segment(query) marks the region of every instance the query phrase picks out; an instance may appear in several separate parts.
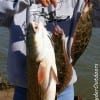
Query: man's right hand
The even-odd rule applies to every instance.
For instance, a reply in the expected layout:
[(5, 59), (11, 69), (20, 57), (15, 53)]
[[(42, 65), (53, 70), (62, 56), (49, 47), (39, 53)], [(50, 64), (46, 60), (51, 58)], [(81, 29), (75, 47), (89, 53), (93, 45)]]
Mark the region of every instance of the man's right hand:
[(57, 0), (38, 0), (38, 3), (42, 4), (44, 7), (48, 7), (51, 3), (55, 8), (57, 5)]

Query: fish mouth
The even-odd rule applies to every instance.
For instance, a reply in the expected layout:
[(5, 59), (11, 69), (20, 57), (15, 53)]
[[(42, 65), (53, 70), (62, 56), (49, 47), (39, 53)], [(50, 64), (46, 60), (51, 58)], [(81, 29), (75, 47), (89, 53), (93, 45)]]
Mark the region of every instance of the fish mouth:
[(39, 25), (38, 27), (39, 24), (35, 22), (31, 22), (33, 23), (29, 23), (27, 29), (27, 33), (36, 33), (39, 29)]

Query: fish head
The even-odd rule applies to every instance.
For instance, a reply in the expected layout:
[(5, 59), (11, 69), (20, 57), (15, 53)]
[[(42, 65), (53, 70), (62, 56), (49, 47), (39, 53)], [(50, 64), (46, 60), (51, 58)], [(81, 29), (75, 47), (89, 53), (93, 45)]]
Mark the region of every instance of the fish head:
[(53, 34), (60, 37), (61, 36), (65, 33), (64, 32), (62, 28), (58, 25), (56, 25), (53, 30)]
[(32, 29), (34, 30), (34, 39), (38, 47), (39, 45), (40, 47), (40, 43), (43, 43), (44, 37), (45, 39), (46, 34), (48, 34), (43, 24), (44, 23), (38, 22), (40, 23), (35, 22), (31, 22)]
[(31, 22), (30, 25), (31, 26), (29, 31), (32, 31), (28, 33), (30, 34), (29, 35), (32, 41), (31, 42), (32, 45), (34, 45), (35, 50), (37, 54), (37, 61), (41, 60), (45, 54), (44, 55), (45, 48), (46, 50), (46, 45), (48, 45), (48, 41), (50, 41), (48, 36), (49, 34), (44, 25), (42, 22), (37, 22), (39, 23), (35, 22)]

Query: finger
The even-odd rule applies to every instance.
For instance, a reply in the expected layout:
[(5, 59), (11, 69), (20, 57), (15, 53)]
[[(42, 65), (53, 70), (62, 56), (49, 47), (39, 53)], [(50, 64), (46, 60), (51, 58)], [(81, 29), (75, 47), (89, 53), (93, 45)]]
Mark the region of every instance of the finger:
[(51, 2), (55, 8), (57, 5), (57, 0), (51, 0)]
[(85, 0), (85, 5), (87, 5), (89, 1), (90, 0)]
[(51, 3), (51, 1), (50, 0), (46, 0), (49, 6)]
[(39, 3), (43, 5), (41, 6), (48, 7), (48, 2), (45, 0), (38, 0)]

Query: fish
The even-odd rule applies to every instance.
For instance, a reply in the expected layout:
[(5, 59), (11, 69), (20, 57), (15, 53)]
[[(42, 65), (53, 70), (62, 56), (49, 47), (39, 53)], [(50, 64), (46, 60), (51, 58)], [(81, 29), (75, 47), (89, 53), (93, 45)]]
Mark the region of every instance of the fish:
[(93, 4), (89, 2), (90, 3), (87, 3), (83, 10), (83, 11), (79, 19), (75, 28), (73, 39), (73, 41), (71, 49), (72, 64), (74, 66), (80, 57), (84, 52), (86, 50), (86, 46), (87, 47), (89, 42), (91, 38), (92, 32), (92, 28), (93, 24), (92, 26), (93, 22), (92, 24), (92, 18)]
[(72, 77), (73, 72), (72, 71), (72, 66), (70, 62), (70, 60), (68, 56), (68, 53), (66, 52), (65, 35), (63, 29), (58, 25), (56, 25), (53, 30), (52, 33), (53, 33), (52, 36), (52, 41), (53, 39), (55, 53), (56, 61), (57, 68), (58, 78), (57, 91), (56, 96), (57, 96), (62, 92), (63, 92), (65, 88), (67, 88), (68, 85)]
[[(28, 75), (28, 92), (27, 94), (28, 100), (56, 100), (58, 95), (67, 87), (72, 77), (73, 72), (72, 70), (72, 66), (74, 66), (81, 55), (82, 55), (86, 48), (90, 40), (92, 31), (92, 4), (88, 3), (83, 10), (83, 11), (76, 25), (74, 34), (71, 48), (71, 52), (72, 62), (70, 62), (70, 60), (66, 51), (65, 44), (65, 36), (63, 31), (57, 26), (54, 29), (52, 36), (50, 36), (46, 30), (46, 29), (42, 23), (33, 23), (29, 24), (27, 32), (26, 40), (27, 54)], [(46, 68), (50, 68), (48, 72)], [(48, 77), (43, 77), (46, 76)]]
[(57, 95), (59, 95), (68, 85), (72, 77), (73, 72), (72, 70), (72, 66), (74, 66), (79, 58), (84, 52), (90, 40), (92, 32), (92, 5), (91, 3), (87, 3), (84, 8), (80, 17), (76, 25), (73, 37), (72, 45), (70, 45), (71, 47), (71, 54), (70, 54), (72, 59), (69, 58), (69, 55), (66, 49), (65, 39), (65, 35), (63, 30), (59, 25), (55, 25), (52, 34), (53, 32), (52, 37), (52, 39), (54, 43), (54, 47), (56, 59), (57, 68), (58, 78), (59, 84), (57, 84)]
[(28, 83), (28, 88), (27, 99), (30, 100), (55, 100), (56, 92), (56, 85), (58, 81), (57, 72), (56, 62), (55, 58), (55, 54), (53, 45), (51, 41), (49, 32), (46, 29), (43, 23), (41, 22), (30, 22), (27, 28), (26, 41), (27, 60), (27, 67)]

